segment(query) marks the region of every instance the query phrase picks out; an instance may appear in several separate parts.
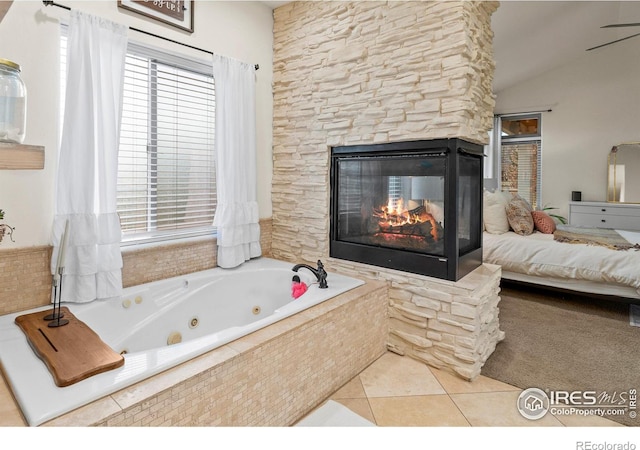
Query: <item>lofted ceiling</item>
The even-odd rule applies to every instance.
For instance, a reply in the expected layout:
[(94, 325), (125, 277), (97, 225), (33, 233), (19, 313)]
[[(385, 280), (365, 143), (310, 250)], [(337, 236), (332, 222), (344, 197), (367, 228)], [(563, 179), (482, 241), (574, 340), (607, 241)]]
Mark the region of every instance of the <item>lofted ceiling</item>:
[[(492, 26), (494, 33), (494, 57), (496, 61), (496, 69), (493, 86), (495, 93), (564, 64), (569, 60), (585, 56), (587, 49), (635, 34), (640, 32), (640, 27), (614, 28), (600, 28), (611, 23), (640, 23), (640, 1), (616, 1), (604, 0), (600, 1), (502, 0), (498, 9), (492, 16)], [(272, 9), (291, 2), (286, 1), (263, 1)], [(590, 51), (607, 51), (611, 46)], [(640, 35), (637, 39), (640, 46)]]
[[(503, 1), (492, 17), (492, 27), (494, 31), (494, 56), (496, 63), (496, 71), (494, 77), (494, 92), (498, 93), (503, 89), (521, 82), (564, 64), (568, 61), (588, 54), (587, 49), (635, 34), (640, 32), (640, 27), (610, 28), (600, 28), (611, 23), (640, 23), (640, 1), (512, 1)], [(590, 52), (609, 51), (615, 43)], [(634, 38), (640, 46), (640, 36)]]

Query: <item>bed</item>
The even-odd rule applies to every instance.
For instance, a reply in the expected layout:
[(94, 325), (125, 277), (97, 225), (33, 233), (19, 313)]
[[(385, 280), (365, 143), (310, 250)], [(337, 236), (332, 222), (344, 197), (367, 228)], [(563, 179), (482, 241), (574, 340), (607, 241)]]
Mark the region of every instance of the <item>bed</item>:
[(640, 303), (640, 233), (618, 230), (610, 230), (599, 228), (588, 228), (559, 224), (558, 217), (553, 217), (543, 210), (534, 210), (527, 201), (517, 194), (485, 190), (483, 194), (483, 261), (501, 266), (503, 279), (591, 294), (604, 295), (632, 303)]
[[(616, 250), (597, 245), (557, 242), (551, 233), (547, 234), (536, 231), (526, 236), (510, 231), (501, 234), (483, 233), (483, 258), (484, 262), (502, 266), (502, 275), (503, 279), (586, 293), (617, 297), (631, 301), (640, 300), (640, 249)], [(631, 243), (640, 243), (640, 233), (615, 230)]]

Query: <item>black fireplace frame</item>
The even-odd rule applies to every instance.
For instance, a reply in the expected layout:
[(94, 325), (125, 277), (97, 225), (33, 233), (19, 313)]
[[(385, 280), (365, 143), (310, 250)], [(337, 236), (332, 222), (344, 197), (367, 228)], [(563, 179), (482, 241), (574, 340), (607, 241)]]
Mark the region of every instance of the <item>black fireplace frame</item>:
[[(331, 148), (331, 160), (330, 181), (331, 185), (330, 204), (330, 256), (334, 258), (373, 265), (452, 281), (457, 281), (478, 267), (482, 264), (482, 196), (483, 146), (457, 138), (410, 141), (366, 145), (338, 146)], [(336, 159), (381, 156), (397, 156), (399, 155), (446, 155), (444, 198), (445, 208), (444, 215), (446, 228), (453, 231), (445, 232), (444, 245), (444, 256), (433, 255), (406, 250), (342, 241), (336, 236), (338, 228), (338, 204), (336, 197), (338, 182), (336, 171)], [(478, 158), (480, 167), (478, 176), (480, 184), (475, 201), (479, 211), (471, 217), (471, 225), (479, 235), (479, 247), (461, 255), (458, 234), (458, 200), (459, 196), (457, 180), (459, 176), (459, 160), (462, 155), (467, 157)]]

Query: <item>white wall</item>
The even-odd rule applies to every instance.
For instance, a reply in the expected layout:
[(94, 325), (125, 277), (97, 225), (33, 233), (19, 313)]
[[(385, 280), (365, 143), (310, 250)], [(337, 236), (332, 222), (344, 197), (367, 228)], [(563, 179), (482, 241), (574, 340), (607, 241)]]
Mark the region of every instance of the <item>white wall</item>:
[[(53, 217), (59, 134), (59, 21), (68, 21), (69, 11), (51, 6), (46, 8), (41, 1), (22, 1), (14, 2), (0, 25), (0, 58), (9, 59), (21, 65), (23, 79), (28, 89), (26, 137), (24, 144), (45, 146), (45, 169), (41, 170), (0, 170), (0, 208), (5, 211), (5, 222), (16, 228), (13, 244), (7, 237), (0, 243), (0, 248), (23, 247), (50, 244)], [(260, 2), (208, 1), (197, 1), (195, 5), (194, 33), (190, 34), (118, 8), (116, 0), (100, 1), (71, 1), (59, 0), (62, 4), (124, 24), (223, 55), (260, 65), (257, 76), (258, 200), (261, 218), (271, 217), (272, 139), (272, 93), (273, 19), (272, 10)], [(210, 55), (129, 30), (129, 39), (168, 49), (191, 56), (207, 59)]]
[(542, 205), (557, 206), (566, 217), (572, 190), (582, 191), (582, 201), (606, 201), (607, 156), (612, 146), (620, 142), (640, 140), (640, 37), (588, 52), (560, 67), (520, 84), (497, 93), (496, 113), (512, 113), (551, 108), (553, 112), (543, 113), (542, 194)]

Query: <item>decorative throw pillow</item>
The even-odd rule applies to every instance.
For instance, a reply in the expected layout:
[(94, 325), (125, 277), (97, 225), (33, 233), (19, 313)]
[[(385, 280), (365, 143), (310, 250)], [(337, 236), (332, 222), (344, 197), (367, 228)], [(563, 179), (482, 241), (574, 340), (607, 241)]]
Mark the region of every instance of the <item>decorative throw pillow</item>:
[(516, 194), (509, 202), (506, 208), (507, 216), (509, 224), (515, 233), (526, 236), (532, 234), (534, 230), (534, 225), (533, 218), (531, 213), (532, 209), (530, 204), (525, 200)]
[(542, 211), (532, 211), (531, 214), (534, 222), (534, 226), (536, 230), (542, 233), (547, 234), (553, 234), (556, 229), (556, 224), (554, 220), (546, 213)]
[(495, 192), (490, 192), (485, 190), (483, 196), (483, 216), (484, 228), (488, 233), (495, 234), (502, 234), (509, 231), (509, 224), (506, 212), (506, 207), (509, 201), (509, 194), (497, 191)]

